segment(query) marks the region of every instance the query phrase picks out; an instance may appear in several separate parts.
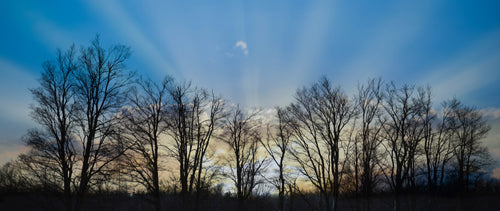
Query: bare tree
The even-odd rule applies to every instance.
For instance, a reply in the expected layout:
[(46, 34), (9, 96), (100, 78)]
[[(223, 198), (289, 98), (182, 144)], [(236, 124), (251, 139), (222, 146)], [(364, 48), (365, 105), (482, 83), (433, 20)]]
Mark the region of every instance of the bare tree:
[(246, 114), (237, 106), (225, 119), (223, 132), (220, 139), (229, 146), (231, 151), (231, 154), (228, 159), (228, 163), (231, 173), (228, 175), (235, 185), (237, 193), (237, 198), (241, 201), (251, 196), (256, 186), (263, 182), (258, 177), (264, 169), (266, 163), (264, 159), (259, 159), (258, 153), (259, 143), (261, 140), (261, 133), (259, 128), (254, 119), (257, 113)]
[[(381, 114), (381, 106), (383, 94), (382, 89), (382, 83), (381, 79), (370, 79), (366, 85), (358, 85), (358, 93), (356, 97), (356, 102), (361, 124), (359, 131), (356, 137), (355, 156), (355, 168), (356, 188), (361, 187), (361, 192), (365, 195), (372, 194), (375, 183), (375, 176), (374, 172), (378, 161), (377, 154), (377, 150), (380, 144), (380, 138), (378, 137), (381, 129), (376, 123), (376, 118)], [(360, 178), (360, 185), (358, 185), (358, 175)], [(357, 147), (359, 143), (361, 147)], [(358, 171), (358, 166), (360, 167)]]
[[(345, 128), (353, 118), (355, 114), (354, 107), (352, 103), (340, 88), (333, 88), (330, 83), (326, 78), (322, 78), (319, 82), (314, 84), (311, 88), (304, 88), (297, 91), (295, 98), (296, 102), (291, 104), (288, 108), (291, 118), (295, 120), (295, 124), (293, 124), (294, 139), (291, 154), (299, 165), (299, 169), (304, 176), (306, 176), (322, 195), (322, 202), (326, 204), (326, 210), (338, 209), (337, 201), (339, 194), (340, 184), (343, 170), (339, 168), (344, 163), (340, 159), (340, 144), (342, 137), (346, 132)], [(333, 204), (329, 201), (333, 195)]]
[(428, 130), (428, 126), (432, 120), (431, 109), (432, 104), (431, 97), (432, 97), (430, 85), (425, 87), (419, 87), (415, 90), (417, 91), (416, 96), (412, 98), (412, 102), (414, 107), (415, 117), (410, 120), (410, 125), (409, 138), (408, 136), (410, 151), (408, 163), (408, 175), (409, 185), (411, 190), (415, 190), (417, 186), (417, 173), (420, 163), (421, 165), (420, 159), (424, 153), (422, 149), (422, 140), (424, 145)]
[(165, 107), (168, 103), (168, 87), (172, 81), (168, 77), (163, 80), (161, 84), (157, 84), (151, 80), (139, 80), (138, 83), (139, 88), (133, 90), (129, 100), (132, 107), (122, 110), (121, 114), (124, 120), (123, 124), (129, 136), (127, 146), (130, 150), (124, 154), (125, 165), (122, 167), (129, 170), (127, 172), (134, 182), (137, 182), (145, 187), (147, 191), (155, 196), (155, 203), (157, 210), (161, 210), (160, 197), (160, 184), (159, 173), (161, 169), (160, 159), (161, 136), (167, 131), (167, 117)]
[(292, 129), (288, 123), (289, 119), (286, 109), (277, 107), (276, 112), (277, 123), (272, 126), (268, 126), (267, 132), (268, 132), (266, 141), (262, 141), (262, 145), (269, 155), (274, 163), (278, 166), (278, 179), (274, 186), (278, 189), (279, 199), (279, 210), (284, 210), (284, 204), (286, 189), (287, 189), (285, 175), (285, 157), (288, 150), (292, 134)]
[(461, 191), (469, 191), (470, 181), (473, 172), (478, 172), (483, 167), (491, 163), (491, 158), (486, 148), (482, 144), (480, 140), (486, 136), (490, 129), (490, 127), (479, 110), (474, 107), (467, 106), (462, 104), (454, 98), (450, 103), (452, 106), (452, 116), (450, 119), (450, 123), (453, 128), (452, 146), (456, 164), (456, 168), (458, 179), (458, 184)]
[(385, 101), (383, 105), (385, 116), (381, 120), (383, 130), (382, 137), (385, 141), (381, 144), (384, 147), (387, 158), (386, 163), (379, 163), (382, 167), (385, 176), (392, 190), (395, 194), (395, 206), (396, 210), (400, 210), (399, 196), (403, 189), (408, 187), (414, 189), (416, 186), (416, 171), (417, 159), (419, 154), (420, 144), (425, 135), (425, 129), (424, 124), (427, 117), (425, 113), (429, 111), (430, 101), (430, 89), (418, 88), (405, 84), (398, 88), (393, 82), (387, 85), (385, 92)]
[(115, 45), (107, 50), (103, 49), (100, 44), (98, 35), (90, 46), (82, 49), (79, 61), (81, 66), (75, 75), (75, 85), (74, 90), (76, 98), (79, 104), (78, 114), (81, 145), (81, 166), (79, 178), (78, 190), (79, 200), (88, 191), (90, 183), (95, 176), (106, 176), (106, 171), (110, 166), (109, 164), (123, 153), (120, 147), (116, 147), (116, 140), (113, 136), (120, 133), (117, 132), (119, 120), (115, 116), (126, 100), (126, 89), (130, 83), (133, 74), (125, 72), (126, 65), (125, 64), (130, 55), (130, 49), (123, 45)]
[(405, 84), (400, 90), (392, 83), (386, 87), (386, 100), (384, 108), (388, 117), (387, 123), (383, 125), (384, 133), (384, 137), (387, 142), (384, 146), (386, 149), (389, 156), (389, 168), (386, 173), (386, 176), (389, 176), (389, 183), (393, 191), (397, 193), (401, 192), (404, 183), (407, 178), (408, 164), (410, 150), (408, 141), (410, 122), (416, 115), (414, 105), (412, 105), (411, 99), (414, 88)]
[[(44, 155), (48, 154), (41, 151), (35, 150), (31, 150), (27, 153), (20, 154), (18, 158), (18, 163), (20, 168), (25, 176), (27, 185), (28, 183), (32, 190), (38, 191), (55, 192), (63, 192), (61, 185), (63, 181), (60, 175), (59, 167), (55, 163), (52, 158), (44, 157)], [(35, 131), (30, 131), (31, 133)]]
[(3, 164), (0, 168), (0, 194), (14, 193), (17, 192), (27, 191), (33, 188), (34, 184), (30, 183), (28, 178), (26, 178), (26, 172), (23, 171), (23, 164), (18, 160), (13, 160)]
[(452, 101), (446, 101), (442, 103), (442, 108), (441, 115), (432, 111), (430, 100), (427, 100), (423, 107), (424, 111), (423, 125), (424, 127), (424, 138), (423, 147), (425, 158), (425, 163), (428, 189), (430, 192), (434, 192), (438, 191), (438, 188), (443, 185), (444, 179), (446, 174), (445, 170), (452, 158), (453, 152), (452, 146), (453, 124), (452, 117), (453, 113), (452, 112), (458, 104)]
[(369, 79), (366, 85), (358, 85), (358, 92), (355, 97), (356, 107), (356, 111), (359, 115), (357, 119), (360, 121), (354, 140), (353, 152), (351, 153), (353, 157), (354, 175), (354, 185), (357, 192), (361, 191), (366, 196), (373, 192), (376, 180), (376, 176), (375, 172), (380, 155), (376, 154), (381, 142), (379, 137), (382, 127), (381, 128), (382, 123), (376, 121), (377, 117), (381, 115), (381, 107), (383, 95), (381, 79)]
[(34, 170), (40, 168), (51, 171), (56, 178), (53, 182), (55, 187), (60, 187), (61, 183), (64, 196), (66, 209), (70, 210), (72, 206), (71, 193), (71, 184), (73, 177), (73, 167), (76, 161), (75, 156), (74, 140), (73, 133), (75, 132), (76, 120), (74, 115), (76, 109), (75, 102), (73, 98), (73, 75), (77, 69), (77, 64), (75, 61), (75, 50), (73, 45), (65, 53), (58, 49), (56, 61), (47, 61), (43, 63), (43, 68), (42, 77), (39, 79), (40, 87), (35, 89), (30, 90), (36, 103), (32, 108), (31, 116), (42, 128), (31, 130), (25, 137), (26, 144), (31, 148), (30, 152), (26, 155), (22, 156), (22, 160), (30, 167)]
[(168, 145), (168, 149), (171, 153), (179, 162), (179, 177), (181, 185), (181, 192), (186, 206), (187, 201), (185, 197), (196, 190), (196, 199), (199, 200), (199, 195), (207, 181), (202, 180), (208, 178), (202, 175), (204, 171), (203, 165), (206, 161), (207, 150), (214, 131), (218, 128), (220, 119), (224, 117), (224, 103), (220, 97), (216, 97), (214, 93), (209, 94), (206, 90), (197, 88), (191, 88), (190, 83), (180, 83), (169, 87), (168, 91), (171, 97), (172, 103), (168, 108), (168, 134), (173, 140), (173, 144)]

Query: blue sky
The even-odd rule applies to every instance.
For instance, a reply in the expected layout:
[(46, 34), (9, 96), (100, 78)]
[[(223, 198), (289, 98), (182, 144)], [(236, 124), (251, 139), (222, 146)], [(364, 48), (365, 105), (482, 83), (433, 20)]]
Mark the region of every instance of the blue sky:
[(433, 88), (435, 104), (455, 96), (465, 103), (486, 110), (492, 121), (493, 129), (488, 138), (488, 146), (494, 151), (496, 158), (500, 158), (500, 120), (500, 48), (500, 1), (449, 1), (443, 0), (417, 1), (221, 1), (40, 1), (4, 0), (0, 2), (0, 132), (0, 160), (9, 158), (22, 149), (20, 139), (27, 129), (35, 126), (29, 118), (29, 105), (32, 101), (28, 88), (34, 88), (44, 60), (53, 59), (57, 48), (67, 49), (71, 44), (86, 45), (99, 33), (105, 46), (117, 43), (129, 45), (133, 51), (128, 67), (147, 77), (163, 78), (167, 73), (180, 80), (191, 80), (196, 85), (212, 89), (232, 101), (247, 106), (258, 106), (266, 108), (290, 103), (296, 89), (318, 80), (321, 75), (325, 75), (348, 92), (352, 92), (358, 82), (363, 82), (369, 77), (381, 77), (385, 80), (422, 85), (430, 84)]

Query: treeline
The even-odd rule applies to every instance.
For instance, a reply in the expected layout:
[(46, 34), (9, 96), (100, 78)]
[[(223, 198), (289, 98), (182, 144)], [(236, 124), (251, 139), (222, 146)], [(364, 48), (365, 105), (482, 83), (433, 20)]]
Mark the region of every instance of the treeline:
[[(34, 99), (31, 116), (40, 127), (29, 131), (23, 138), (29, 150), (0, 169), (0, 188), (3, 193), (26, 192), (42, 192), (59, 193), (63, 196), (65, 210), (81, 209), (86, 196), (92, 193), (143, 193), (150, 196), (150, 201), (157, 210), (168, 209), (161, 199), (163, 194), (168, 193), (178, 196), (184, 210), (203, 209), (202, 200), (216, 196), (235, 197), (240, 207), (250, 200), (275, 190), (278, 197), (277, 209), (284, 210), (291, 198), (301, 196), (311, 209), (337, 210), (339, 197), (349, 195), (369, 197), (376, 193), (389, 192), (395, 194), (394, 207), (400, 209), (400, 195), (407, 193), (462, 193), (478, 191), (498, 191), (498, 184), (484, 169), (493, 162), (488, 151), (481, 142), (490, 129), (483, 114), (474, 106), (468, 106), (453, 98), (443, 102), (438, 106), (434, 105), (430, 88), (371, 79), (357, 86), (357, 92), (351, 97), (324, 77), (312, 85), (298, 89), (289, 105), (264, 112), (258, 109), (243, 109), (211, 91), (168, 77), (161, 81), (145, 79), (127, 70), (126, 63), (130, 55), (130, 49), (122, 45), (114, 45), (107, 49), (102, 48), (98, 36), (89, 46), (58, 51), (55, 59), (44, 62), (39, 87), (31, 90)], [(226, 193), (224, 183), (233, 183), (231, 194)]]

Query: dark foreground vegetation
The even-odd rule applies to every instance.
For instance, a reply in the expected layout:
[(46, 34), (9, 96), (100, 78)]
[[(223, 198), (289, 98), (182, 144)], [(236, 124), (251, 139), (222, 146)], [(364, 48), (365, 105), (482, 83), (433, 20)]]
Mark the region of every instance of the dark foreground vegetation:
[(168, 77), (161, 80), (145, 79), (127, 70), (126, 63), (130, 54), (130, 48), (118, 44), (104, 50), (97, 37), (89, 46), (58, 51), (56, 58), (43, 63), (39, 87), (31, 90), (34, 100), (31, 116), (40, 127), (30, 130), (23, 138), (29, 150), (0, 168), (1, 210), (41, 210), (305, 210), (493, 210), (498, 207), (499, 181), (490, 177), (490, 166), (494, 162), (482, 142), (490, 130), (486, 117), (477, 107), (465, 105), (455, 98), (433, 105), (431, 88), (372, 79), (358, 85), (357, 92), (350, 96), (324, 76), (314, 84), (298, 89), (289, 105), (269, 110), (240, 108), (211, 91)]
[[(400, 197), (400, 210), (472, 210), (476, 211), (489, 210), (497, 210), (500, 206), (500, 193), (471, 193), (463, 195), (449, 194), (430, 195), (426, 193), (419, 194), (402, 194)], [(89, 194), (84, 201), (81, 210), (155, 210), (155, 199), (149, 195), (138, 194), (114, 193), (106, 194)], [(63, 196), (59, 193), (11, 193), (0, 196), (0, 210), (65, 210)], [(276, 196), (257, 196), (241, 202), (236, 197), (211, 195), (200, 201), (199, 210), (211, 210), (215, 211), (234, 210), (246, 211), (261, 210), (278, 210), (279, 204), (279, 198)], [(338, 201), (338, 210), (394, 210), (394, 195), (389, 193), (379, 193), (369, 197), (341, 196)], [(312, 210), (319, 209), (319, 195), (307, 195), (301, 196), (287, 197), (284, 206), (284, 210), (297, 211)], [(181, 195), (161, 194), (160, 198), (162, 210), (195, 210), (194, 204), (190, 203), (190, 207), (183, 207)]]

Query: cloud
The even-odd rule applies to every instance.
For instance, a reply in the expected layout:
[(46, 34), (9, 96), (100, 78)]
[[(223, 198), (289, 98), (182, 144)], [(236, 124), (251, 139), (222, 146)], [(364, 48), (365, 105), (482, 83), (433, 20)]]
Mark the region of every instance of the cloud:
[(485, 117), (489, 118), (496, 119), (500, 118), (500, 108), (494, 108), (490, 107), (490, 108), (481, 109), (481, 111)]
[(27, 147), (23, 145), (19, 145), (15, 144), (17, 145), (5, 145), (0, 148), (0, 165), (2, 165), (12, 160), (14, 160), (22, 153), (24, 153), (28, 151), (28, 147)]
[[(488, 119), (488, 123), (491, 128), (487, 136), (483, 139), (481, 141), (488, 150), (491, 155), (493, 160), (495, 161), (492, 167), (492, 168), (496, 170), (493, 170), (493, 174), (495, 177), (500, 179), (500, 163), (497, 161), (500, 161), (500, 142), (497, 140), (500, 140), (500, 119), (498, 118), (493, 118), (495, 114), (496, 116), (500, 110), (500, 109), (485, 109), (490, 111), (484, 113), (486, 116), (486, 119)], [(484, 112), (484, 110), (480, 110), (482, 111)]]
[(492, 177), (499, 179), (500, 179), (500, 168), (497, 168), (493, 170), (492, 173)]
[(246, 56), (247, 54), (248, 56), (248, 52), (247, 43), (243, 41), (239, 41), (237, 42), (236, 42), (235, 46), (236, 48), (240, 48)]
[(238, 41), (235, 45), (235, 47), (239, 47), (244, 50), (247, 49), (247, 43), (243, 41)]

